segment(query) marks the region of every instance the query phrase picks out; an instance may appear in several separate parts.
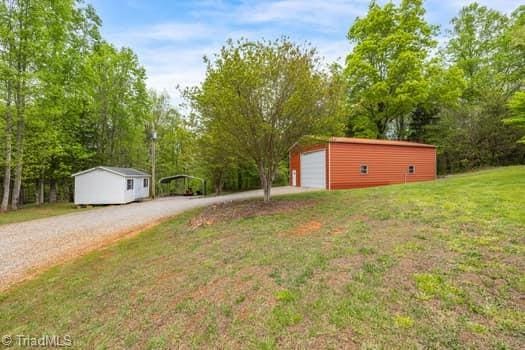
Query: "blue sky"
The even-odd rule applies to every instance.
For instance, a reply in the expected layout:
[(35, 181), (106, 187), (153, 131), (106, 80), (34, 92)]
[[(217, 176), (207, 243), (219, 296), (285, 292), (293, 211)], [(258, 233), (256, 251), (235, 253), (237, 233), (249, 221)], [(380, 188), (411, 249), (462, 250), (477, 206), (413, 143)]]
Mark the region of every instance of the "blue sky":
[[(107, 40), (118, 46), (131, 47), (137, 54), (148, 75), (148, 86), (161, 91), (167, 91), (175, 101), (179, 101), (176, 85), (184, 87), (198, 84), (204, 77), (205, 67), (201, 58), (205, 55), (211, 55), (216, 52), (228, 38), (271, 39), (285, 35), (298, 42), (308, 41), (314, 45), (327, 63), (337, 60), (343, 61), (350, 48), (345, 36), (355, 17), (365, 15), (370, 0), (275, 0), (259, 1), (237, 0), (85, 0), (94, 6), (103, 21), (102, 33)], [(447, 29), (450, 19), (457, 14), (460, 8), (470, 2), (466, 0), (427, 0), (425, 4), (427, 11), (427, 18), (430, 23), (440, 25), (443, 31)], [(522, 0), (478, 0), (482, 4), (509, 13), (524, 1)], [(387, 0), (379, 0), (381, 4)]]

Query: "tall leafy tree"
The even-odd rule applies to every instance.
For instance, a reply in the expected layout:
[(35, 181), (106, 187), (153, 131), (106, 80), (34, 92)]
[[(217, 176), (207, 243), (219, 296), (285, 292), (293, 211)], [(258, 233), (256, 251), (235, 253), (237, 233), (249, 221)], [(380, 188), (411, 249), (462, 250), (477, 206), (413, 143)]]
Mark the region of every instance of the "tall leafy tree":
[(3, 193), (0, 207), (0, 211), (6, 211), (8, 207), (9, 203), (11, 183), (12, 159), (12, 148), (13, 112), (14, 114), (13, 103), (13, 84), (14, 70), (12, 66), (13, 45), (14, 47), (12, 30), (13, 24), (13, 4), (3, 1), (0, 4), (0, 64), (1, 72), (0, 76), (2, 87), (0, 90), (2, 93), (2, 104), (3, 138), (4, 142), (3, 147), (3, 164), (4, 168), (3, 181)]
[(502, 79), (506, 78), (496, 73), (502, 70), (501, 66), (509, 63), (505, 61), (505, 47), (503, 43), (505, 33), (508, 28), (508, 19), (504, 14), (473, 2), (461, 10), (458, 16), (452, 19), (451, 23), (453, 28), (450, 34), (451, 36), (447, 46), (448, 60), (463, 71), (467, 85), (462, 97), (466, 100), (473, 102), (481, 102), (486, 98), (486, 94), (495, 89), (505, 89)]
[(213, 59), (206, 59), (207, 71), (206, 78), (202, 86), (194, 91), (190, 97), (204, 125), (212, 125), (222, 143), (235, 150), (237, 156), (254, 162), (257, 166), (265, 201), (270, 201), (272, 183), (275, 177), (280, 161), (286, 157), (288, 148), (302, 136), (320, 131), (328, 126), (337, 127), (337, 115), (333, 114), (333, 102), (338, 100), (331, 98), (330, 82), (325, 73), (321, 71), (315, 50), (297, 45), (284, 38), (269, 42), (241, 40), (237, 42), (229, 41)]
[(71, 186), (70, 174), (77, 170), (102, 163), (118, 165), (144, 167), (148, 163), (147, 140), (145, 126), (149, 111), (149, 99), (145, 87), (145, 73), (136, 56), (130, 49), (117, 49), (102, 40), (99, 33), (100, 21), (92, 6), (84, 6), (80, 0), (6, 0), (0, 2), (0, 101), (2, 147), (3, 191), (0, 210), (6, 210), (10, 200), (13, 210), (20, 206), (22, 186), (37, 189), (36, 202), (43, 202), (45, 182), (49, 183), (49, 200), (54, 201), (57, 197), (59, 182), (65, 188)]
[[(66, 86), (62, 80), (56, 80), (51, 84), (53, 73), (56, 79), (56, 67), (71, 56), (64, 52), (68, 42), (67, 36), (75, 30), (70, 25), (73, 21), (76, 3), (72, 0), (12, 0), (2, 2), (0, 9), (2, 16), (0, 39), (2, 50), (3, 83), (6, 89), (6, 100), (5, 127), (5, 159), (3, 195), (1, 209), (5, 210), (11, 194), (11, 206), (14, 210), (19, 206), (22, 182), (28, 174), (24, 170), (25, 160), (32, 157), (31, 148), (27, 148), (28, 144), (35, 145), (34, 140), (44, 140), (46, 135), (55, 140), (57, 135), (51, 135), (55, 130), (43, 129), (43, 133), (34, 133), (36, 124), (42, 126), (43, 117), (51, 114), (42, 109), (38, 102), (44, 94), (55, 94)], [(10, 190), (12, 167), (15, 171), (12, 194)], [(64, 104), (55, 99), (53, 106), (55, 110)], [(46, 163), (44, 157), (40, 163)]]
[(438, 135), (435, 140), (440, 149), (442, 165), (446, 171), (457, 171), (478, 166), (510, 164), (523, 161), (525, 157), (525, 150), (514, 142), (519, 138), (519, 132), (513, 126), (505, 125), (502, 121), (508, 114), (508, 100), (517, 91), (523, 88), (523, 76), (525, 72), (525, 55), (523, 50), (513, 44), (514, 38), (513, 29), (523, 18), (523, 8), (518, 9), (511, 17), (473, 2), (462, 9), (452, 21), (452, 28), (446, 51), (448, 64), (463, 71), (466, 87), (461, 96), (461, 106), (444, 114), (442, 119), (437, 127)]
[(149, 99), (145, 85), (145, 72), (138, 62), (138, 58), (131, 50), (126, 48), (118, 50), (106, 42), (101, 42), (95, 46), (94, 50), (87, 60), (83, 74), (86, 81), (85, 90), (87, 101), (87, 120), (86, 131), (91, 135), (88, 149), (95, 155), (93, 161), (97, 164), (109, 164), (125, 166), (133, 165), (144, 167), (147, 162), (148, 154), (147, 149), (148, 139), (145, 130), (145, 120), (147, 119)]
[(166, 92), (158, 93), (155, 91), (150, 91), (151, 107), (150, 112), (151, 116), (148, 127), (149, 133), (156, 131), (158, 137), (156, 145), (156, 173), (159, 178), (172, 175), (190, 173), (190, 175), (197, 175), (194, 173), (195, 167), (194, 159), (195, 149), (195, 135), (188, 120), (185, 119), (172, 104), (170, 97)]
[[(44, 3), (27, 0), (3, 1), (1, 9), (2, 25), (0, 41), (3, 53), (2, 57), (3, 65), (3, 79), (6, 90), (6, 107), (5, 118), (6, 132), (5, 157), (6, 163), (4, 177), (4, 192), (0, 209), (7, 210), (10, 193), (10, 185), (12, 166), (15, 166), (15, 177), (11, 199), (11, 205), (15, 210), (18, 205), (22, 176), (25, 128), (28, 97), (30, 96), (33, 83), (34, 59), (40, 43), (40, 34), (43, 27)], [(14, 165), (10, 162), (14, 157)]]
[(237, 170), (240, 163), (246, 162), (246, 160), (238, 159), (236, 151), (229, 142), (225, 142), (221, 130), (212, 120), (201, 126), (197, 144), (199, 148), (197, 153), (205, 176), (210, 180), (216, 195), (220, 195), (227, 180), (232, 177), (233, 173)]
[[(517, 79), (520, 83), (522, 89), (525, 85), (525, 36), (525, 5), (520, 7), (512, 14), (513, 24), (508, 33), (507, 38), (510, 43), (510, 49), (516, 53), (515, 55), (518, 59), (521, 58), (521, 64), (516, 64), (517, 70)], [(503, 120), (506, 124), (516, 126), (520, 128), (525, 128), (525, 91), (518, 91), (510, 98), (508, 105), (512, 116)], [(525, 144), (525, 135), (518, 141)]]
[(348, 82), (348, 94), (350, 113), (349, 133), (360, 136), (404, 139), (409, 136), (410, 114), (420, 105), (429, 99), (429, 83), (434, 75), (429, 76), (432, 71), (425, 71), (425, 66), (431, 51), (436, 45), (435, 35), (438, 29), (427, 23), (424, 17), (425, 13), (422, 0), (402, 0), (399, 6), (391, 2), (381, 6), (374, 1), (370, 5), (367, 15), (361, 18), (357, 18), (348, 33), (348, 38), (354, 47), (346, 60), (345, 74)]
[(77, 136), (80, 128), (77, 103), (79, 86), (83, 82), (82, 67), (85, 61), (85, 54), (99, 38), (98, 28), (100, 21), (90, 8), (76, 8), (73, 1), (56, 1), (54, 9), (55, 17), (62, 20), (49, 22), (42, 38), (47, 44), (38, 53), (39, 57), (36, 67), (36, 76), (39, 82), (35, 100), (35, 119), (27, 126), (31, 129), (29, 134), (26, 160), (27, 170), (24, 177), (29, 180), (36, 179), (37, 183), (37, 202), (43, 202), (44, 182), (47, 177), (50, 187), (49, 200), (52, 202), (57, 200), (57, 182), (66, 182), (78, 161), (87, 158), (88, 154)]
[[(517, 126), (525, 130), (525, 92), (518, 92), (509, 100), (509, 107), (511, 111), (512, 116), (504, 120), (506, 124)], [(525, 135), (518, 141), (525, 144)]]

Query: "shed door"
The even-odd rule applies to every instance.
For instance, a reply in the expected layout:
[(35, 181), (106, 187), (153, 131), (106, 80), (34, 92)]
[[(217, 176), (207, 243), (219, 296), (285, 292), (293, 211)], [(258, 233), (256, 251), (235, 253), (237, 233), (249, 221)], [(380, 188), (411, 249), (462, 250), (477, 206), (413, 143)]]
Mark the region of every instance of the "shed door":
[(301, 172), (301, 187), (322, 188), (326, 188), (326, 177), (325, 170), (326, 172), (325, 150), (323, 150), (301, 154), (300, 164)]
[(137, 199), (141, 197), (142, 188), (143, 186), (142, 179), (140, 178), (134, 178), (134, 198)]

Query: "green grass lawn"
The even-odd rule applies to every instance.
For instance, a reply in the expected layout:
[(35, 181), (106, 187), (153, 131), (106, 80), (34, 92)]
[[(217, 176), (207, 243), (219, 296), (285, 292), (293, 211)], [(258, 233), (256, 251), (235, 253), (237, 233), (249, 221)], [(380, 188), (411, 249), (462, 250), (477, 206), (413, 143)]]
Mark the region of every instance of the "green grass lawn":
[(264, 349), (281, 348), (485, 348), (516, 349), (525, 347), (525, 167), (508, 167), (457, 176), (433, 182), (345, 191), (319, 192), (276, 198), (278, 210), (263, 209), (260, 215), (245, 217), (238, 214), (254, 203), (236, 204), (189, 212), (133, 238), (55, 268), (0, 295), (0, 335), (70, 335), (79, 348), (246, 348)]
[(60, 215), (78, 211), (86, 209), (77, 209), (73, 203), (59, 202), (60, 203), (37, 205), (29, 205), (25, 206), (18, 210), (5, 212), (6, 213), (0, 213), (0, 225), (25, 221), (44, 218), (46, 217)]

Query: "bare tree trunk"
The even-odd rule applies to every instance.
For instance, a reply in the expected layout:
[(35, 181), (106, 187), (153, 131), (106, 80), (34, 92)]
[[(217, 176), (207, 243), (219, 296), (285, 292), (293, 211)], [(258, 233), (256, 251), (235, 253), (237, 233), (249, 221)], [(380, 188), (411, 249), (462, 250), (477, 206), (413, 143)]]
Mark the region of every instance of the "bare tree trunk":
[(224, 184), (223, 178), (223, 174), (222, 173), (215, 179), (214, 183), (215, 189), (215, 195), (219, 196), (220, 195), (222, 194), (222, 191)]
[(68, 200), (70, 202), (74, 202), (74, 185), (73, 183), (69, 183), (68, 190), (69, 190), (68, 193), (69, 197)]
[(36, 205), (40, 205), (39, 189), (39, 179), (35, 180), (35, 203)]
[(272, 185), (271, 179), (267, 179), (265, 182), (264, 193), (264, 202), (270, 202), (271, 198), (271, 183)]
[(49, 202), (50, 203), (56, 203), (57, 201), (57, 181), (54, 179), (53, 178), (50, 182)]
[(21, 186), (19, 198), (19, 202), (20, 206), (24, 205), (26, 202), (26, 190), (24, 186)]
[(272, 186), (275, 176), (276, 170), (278, 165), (274, 165), (272, 161), (269, 161), (270, 165), (264, 166), (264, 162), (259, 162), (259, 172), (261, 184), (264, 194), (264, 202), (270, 202), (271, 198), (271, 190)]
[(10, 92), (10, 86), (8, 83), (8, 91), (5, 118), (5, 156), (4, 164), (5, 168), (4, 172), (3, 191), (2, 201), (0, 207), (0, 212), (7, 211), (10, 197), (11, 179), (12, 153), (12, 140), (11, 136), (12, 128), (12, 118), (10, 108), (11, 101)]
[(10, 195), (11, 181), (11, 158), (12, 154), (11, 143), (11, 136), (6, 134), (6, 138), (5, 163), (4, 177), (3, 186), (3, 194), (0, 209), (1, 212), (7, 211), (9, 202)]
[(264, 194), (264, 202), (269, 202), (271, 198), (271, 188), (272, 182), (270, 173), (272, 172), (268, 169), (265, 169), (261, 164), (259, 170), (261, 184)]
[(18, 209), (19, 202), (20, 198), (20, 192), (22, 180), (23, 154), (23, 144), (24, 122), (19, 115), (19, 119), (17, 127), (16, 144), (16, 157), (15, 178), (13, 188), (13, 192), (11, 202), (11, 208), (14, 210)]
[(44, 179), (42, 175), (37, 181), (36, 198), (36, 203), (39, 205), (44, 203)]
[(11, 208), (14, 210), (18, 209), (22, 179), (22, 175), (24, 152), (25, 115), (25, 82), (22, 75), (26, 70), (26, 65), (20, 62), (18, 65), (18, 79), (15, 90), (16, 118), (17, 116), (16, 145), (16, 157), (15, 178), (13, 188), (13, 192), (11, 200)]

